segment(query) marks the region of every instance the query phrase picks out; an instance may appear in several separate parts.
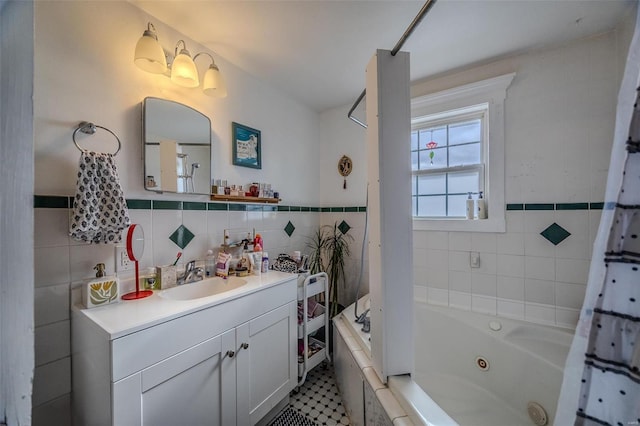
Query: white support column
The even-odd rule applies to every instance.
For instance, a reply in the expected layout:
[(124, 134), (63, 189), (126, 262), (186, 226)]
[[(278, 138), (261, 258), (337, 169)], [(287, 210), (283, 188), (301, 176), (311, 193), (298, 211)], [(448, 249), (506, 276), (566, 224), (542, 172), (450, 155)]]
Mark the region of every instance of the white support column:
[(369, 207), (369, 281), (371, 304), (371, 349), (374, 369), (385, 384), (388, 376), (411, 373), (413, 368), (413, 291), (410, 139), (410, 98), (409, 53), (400, 52), (393, 56), (387, 50), (377, 50), (366, 68), (366, 99)]

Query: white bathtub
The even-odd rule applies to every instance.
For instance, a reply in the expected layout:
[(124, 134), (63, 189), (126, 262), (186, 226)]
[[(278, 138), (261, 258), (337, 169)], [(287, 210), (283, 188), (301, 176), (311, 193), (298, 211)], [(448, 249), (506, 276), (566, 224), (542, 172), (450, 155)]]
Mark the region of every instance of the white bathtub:
[[(528, 404), (533, 402), (544, 408), (549, 424), (553, 424), (562, 378), (564, 362), (573, 336), (569, 330), (429, 305), (415, 302), (415, 362), (413, 376), (389, 377), (388, 387), (407, 416), (416, 425), (458, 424), (464, 426), (501, 426), (534, 425), (528, 414)], [(488, 369), (483, 371), (476, 363), (479, 357), (488, 362)], [(351, 338), (357, 340), (359, 333), (352, 333)], [(359, 341), (364, 347), (369, 342)], [(539, 409), (533, 408), (534, 412), (540, 414)]]

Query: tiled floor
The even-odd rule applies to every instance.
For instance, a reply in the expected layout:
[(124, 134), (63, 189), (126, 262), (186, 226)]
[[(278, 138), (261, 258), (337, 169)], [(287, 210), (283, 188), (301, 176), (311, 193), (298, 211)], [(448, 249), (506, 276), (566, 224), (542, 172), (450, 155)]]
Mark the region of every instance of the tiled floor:
[[(308, 373), (305, 383), (298, 389), (291, 392), (289, 407), (313, 422), (318, 426), (328, 426), (349, 425), (349, 419), (346, 414), (336, 384), (333, 367), (329, 364), (326, 369), (320, 365)], [(296, 424), (291, 424), (288, 426), (307, 426), (307, 422), (301, 422), (300, 425)]]

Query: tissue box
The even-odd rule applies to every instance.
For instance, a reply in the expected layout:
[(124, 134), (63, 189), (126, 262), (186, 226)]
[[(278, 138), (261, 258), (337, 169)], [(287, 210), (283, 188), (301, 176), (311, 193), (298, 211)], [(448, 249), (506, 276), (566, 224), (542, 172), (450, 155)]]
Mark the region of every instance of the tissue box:
[(177, 269), (175, 265), (168, 265), (166, 266), (161, 266), (157, 267), (157, 272), (158, 288), (162, 289), (166, 289), (174, 287), (177, 285)]
[(95, 279), (84, 284), (82, 288), (82, 297), (83, 303), (86, 308), (91, 308), (120, 302), (120, 286), (118, 278), (112, 276)]

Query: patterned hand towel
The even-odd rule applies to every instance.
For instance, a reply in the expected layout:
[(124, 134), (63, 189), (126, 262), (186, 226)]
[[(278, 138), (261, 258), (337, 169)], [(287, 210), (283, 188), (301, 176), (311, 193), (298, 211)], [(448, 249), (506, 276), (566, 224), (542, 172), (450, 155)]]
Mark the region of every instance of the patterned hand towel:
[(70, 236), (76, 240), (94, 243), (120, 243), (122, 236), (122, 230), (130, 226), (130, 219), (126, 203), (119, 179), (115, 162), (112, 154), (108, 154), (83, 151), (80, 156), (77, 186), (73, 207), (73, 216), (71, 221)]

